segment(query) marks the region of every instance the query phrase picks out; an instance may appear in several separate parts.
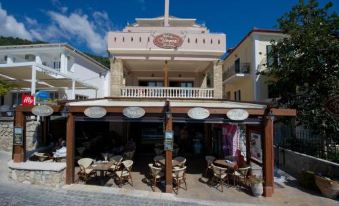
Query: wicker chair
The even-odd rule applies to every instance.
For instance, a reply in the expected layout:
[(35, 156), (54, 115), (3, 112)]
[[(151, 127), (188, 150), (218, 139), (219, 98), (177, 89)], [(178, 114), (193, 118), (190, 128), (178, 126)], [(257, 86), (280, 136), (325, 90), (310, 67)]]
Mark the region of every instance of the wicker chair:
[(219, 184), (221, 187), (221, 192), (223, 192), (223, 186), (227, 177), (227, 168), (224, 168), (216, 166), (212, 163), (211, 166), (212, 166), (213, 174), (213, 179), (217, 179), (218, 184), (216, 186), (217, 188)]
[(212, 166), (211, 166), (213, 162), (216, 158), (213, 156), (205, 156), (205, 158), (207, 165), (205, 172), (205, 176), (207, 176), (208, 170), (212, 170)]
[(239, 168), (233, 173), (234, 176), (234, 180), (236, 180), (238, 186), (241, 183), (245, 184), (246, 185), (247, 185), (248, 175), (249, 171), (251, 167), (249, 166), (245, 167)]
[(114, 171), (118, 170), (121, 165), (121, 163), (123, 159), (124, 158), (120, 155), (117, 155), (110, 158), (110, 162), (111, 160), (113, 163), (114, 164), (110, 167), (110, 171)]
[(172, 171), (172, 176), (174, 181), (172, 181), (176, 184), (175, 191), (177, 195), (181, 184), (183, 183), (185, 184), (185, 188), (182, 188), (186, 190), (187, 190), (186, 177), (186, 166), (185, 166), (181, 168), (174, 168)]
[(160, 181), (160, 180), (164, 175), (163, 171), (162, 173), (162, 168), (153, 166), (153, 164), (149, 164), (150, 171), (150, 175), (151, 179), (150, 178), (151, 186), (152, 190), (155, 191), (154, 188), (155, 187), (157, 182)]
[(153, 158), (154, 164), (155, 165), (158, 167), (159, 167), (163, 166), (158, 162), (161, 160), (165, 159), (166, 158), (162, 155), (158, 155)]
[(183, 156), (179, 156), (177, 157), (176, 157), (172, 160), (175, 160), (179, 162), (179, 163), (178, 167), (183, 168), (184, 167), (186, 162), (186, 158), (182, 157)]
[(133, 166), (133, 161), (131, 160), (126, 160), (122, 162), (122, 166), (120, 170), (115, 171), (115, 174), (117, 178), (118, 182), (118, 186), (121, 187), (123, 182), (127, 180), (128, 184), (129, 183), (129, 179), (132, 181), (130, 182), (131, 186), (133, 186), (133, 182), (131, 174), (132, 164)]
[(81, 180), (85, 182), (92, 176), (96, 176), (96, 172), (93, 169), (89, 168), (93, 162), (94, 160), (90, 158), (83, 158), (79, 160), (78, 159), (78, 164), (80, 168), (80, 171), (78, 173), (79, 180)]

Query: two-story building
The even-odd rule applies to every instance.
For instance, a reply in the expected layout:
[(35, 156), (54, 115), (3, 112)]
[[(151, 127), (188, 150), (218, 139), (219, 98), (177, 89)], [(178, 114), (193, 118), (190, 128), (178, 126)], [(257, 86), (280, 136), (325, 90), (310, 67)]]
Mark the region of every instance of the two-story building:
[(259, 74), (259, 72), (265, 70), (272, 60), (268, 55), (271, 49), (272, 41), (273, 40), (277, 41), (285, 36), (280, 30), (258, 29), (254, 28), (232, 49), (228, 49), (228, 53), (223, 62), (223, 97), (226, 99), (236, 101), (269, 101), (273, 98), (277, 97), (269, 83), (267, 77)]
[(52, 100), (60, 99), (68, 100), (76, 99), (81, 100), (91, 98), (101, 98), (109, 95), (109, 91), (110, 73), (109, 69), (80, 51), (66, 44), (38, 44), (34, 45), (26, 45), (4, 46), (0, 46), (0, 80), (13, 84), (16, 87), (6, 95), (1, 97), (1, 105), (5, 105), (9, 106), (21, 104), (21, 98), (22, 94), (36, 95), (40, 91), (46, 91), (50, 97), (46, 98)]

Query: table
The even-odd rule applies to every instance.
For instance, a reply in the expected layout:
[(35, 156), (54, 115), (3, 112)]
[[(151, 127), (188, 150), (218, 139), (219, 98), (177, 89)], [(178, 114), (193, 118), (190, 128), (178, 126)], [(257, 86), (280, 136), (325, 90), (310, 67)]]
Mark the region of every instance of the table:
[(220, 160), (216, 160), (212, 163), (214, 163), (214, 165), (225, 168), (229, 168), (230, 169), (236, 170), (237, 168), (238, 167), (236, 162), (227, 162), (223, 159), (218, 159)]
[[(180, 162), (176, 160), (172, 160), (172, 167), (179, 166), (180, 164)], [(166, 159), (162, 159), (158, 161), (162, 166), (165, 166), (166, 164)]]
[(104, 175), (104, 172), (109, 170), (111, 167), (112, 165), (113, 167), (114, 162), (110, 162), (106, 163), (96, 163), (90, 166), (90, 168), (94, 170), (95, 171), (100, 171), (100, 184), (103, 185), (104, 185), (103, 179)]

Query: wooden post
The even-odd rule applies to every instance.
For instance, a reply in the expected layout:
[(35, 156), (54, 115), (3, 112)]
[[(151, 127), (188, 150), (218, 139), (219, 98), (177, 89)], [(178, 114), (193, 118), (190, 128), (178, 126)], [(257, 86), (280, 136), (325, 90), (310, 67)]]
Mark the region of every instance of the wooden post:
[[(165, 159), (166, 157), (165, 166), (165, 174), (166, 190), (165, 188), (166, 193), (172, 193), (173, 189), (172, 171), (172, 151), (170, 150), (166, 150), (165, 153)], [(173, 125), (172, 120), (172, 115), (170, 114), (166, 114), (165, 131), (168, 132), (166, 131), (172, 132)]]
[(169, 87), (168, 72), (168, 63), (166, 59), (164, 66), (164, 87)]
[(74, 183), (74, 152), (75, 148), (74, 131), (74, 125), (75, 127), (74, 121), (74, 117), (72, 113), (69, 113), (68, 116), (67, 120), (66, 137), (66, 146), (67, 150), (66, 165), (66, 184), (70, 184)]
[(264, 131), (263, 152), (263, 165), (264, 185), (264, 196), (267, 197), (272, 197), (272, 195), (274, 191), (274, 163), (273, 142), (273, 116), (264, 116)]
[(249, 165), (251, 161), (251, 157), (250, 144), (250, 129), (247, 125), (246, 127), (246, 163)]
[[(22, 136), (23, 140), (22, 145), (14, 145), (13, 143), (12, 157), (14, 162), (24, 162), (26, 159), (26, 124), (25, 117), (24, 113), (20, 111), (16, 111), (15, 114), (15, 118), (14, 127), (22, 128)], [(14, 137), (14, 134), (13, 135)]]

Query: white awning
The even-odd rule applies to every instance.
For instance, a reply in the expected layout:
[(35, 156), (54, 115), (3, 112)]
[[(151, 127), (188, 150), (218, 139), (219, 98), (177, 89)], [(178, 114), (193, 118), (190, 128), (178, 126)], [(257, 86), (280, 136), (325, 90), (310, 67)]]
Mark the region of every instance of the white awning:
[(145, 107), (164, 107), (166, 103), (165, 101), (151, 101), (153, 100), (147, 101), (135, 101), (121, 100), (101, 99), (99, 100), (89, 100), (74, 102), (70, 102), (65, 105), (70, 106), (93, 106), (112, 107), (128, 107), (132, 106)]
[(232, 108), (251, 109), (265, 109), (267, 106), (263, 104), (247, 103), (241, 102), (223, 101), (219, 101), (205, 100), (207, 101), (202, 100), (198, 101), (196, 100), (184, 101), (186, 100), (178, 101), (173, 100), (171, 101), (170, 102), (170, 107), (194, 107), (213, 108)]

